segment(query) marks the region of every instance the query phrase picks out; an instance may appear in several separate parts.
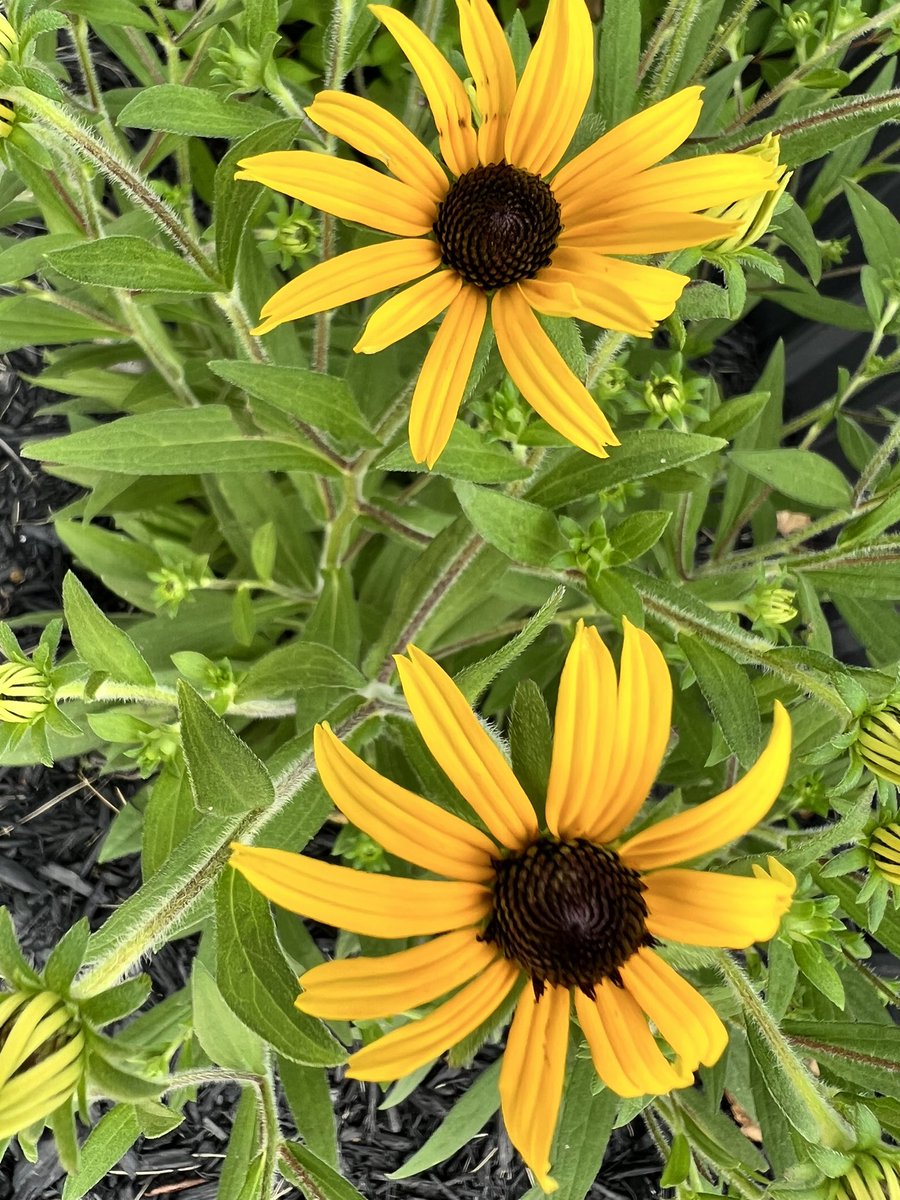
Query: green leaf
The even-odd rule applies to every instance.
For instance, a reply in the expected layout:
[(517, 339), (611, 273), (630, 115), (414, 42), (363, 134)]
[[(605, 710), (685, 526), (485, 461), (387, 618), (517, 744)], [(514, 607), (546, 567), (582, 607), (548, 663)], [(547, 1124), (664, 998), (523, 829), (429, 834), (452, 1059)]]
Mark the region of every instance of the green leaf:
[(521, 631), (488, 657), (466, 667), (455, 676), (455, 682), (469, 703), (473, 706), (498, 675), (516, 660), (537, 638), (552, 621), (565, 595), (565, 589), (561, 587), (555, 590), (550, 597), (526, 624)]
[(638, 89), (637, 78), (641, 36), (641, 0), (608, 0), (603, 9), (602, 29), (599, 40), (598, 69), (599, 107), (607, 128), (612, 128), (634, 113)]
[(760, 1082), (782, 1116), (810, 1143), (817, 1144), (821, 1141), (821, 1131), (814, 1115), (798, 1098), (796, 1091), (775, 1056), (770, 1044), (760, 1032), (752, 1019), (748, 1017), (746, 1024), (746, 1036), (752, 1057), (758, 1068)]
[(163, 249), (140, 237), (116, 235), (49, 252), (45, 258), (52, 269), (80, 283), (99, 287), (116, 288), (139, 292), (163, 292), (187, 294), (215, 293), (218, 285), (172, 252)]
[(102, 672), (116, 681), (150, 687), (155, 686), (155, 678), (145, 659), (129, 636), (110, 621), (95, 603), (77, 577), (70, 570), (63, 580), (63, 601), (65, 618), (74, 647), (80, 659), (94, 671)]
[(266, 1192), (264, 1173), (265, 1161), (259, 1127), (259, 1104), (253, 1088), (247, 1087), (242, 1090), (237, 1107), (226, 1154), (222, 1166), (216, 1200), (263, 1200)]
[(759, 712), (755, 694), (746, 673), (731, 657), (697, 637), (680, 634), (679, 645), (696, 676), (698, 684), (721, 730), (727, 744), (745, 768), (749, 768), (758, 758), (761, 733)]
[(266, 768), (253, 752), (186, 682), (178, 680), (178, 693), (182, 738), (186, 764), (196, 807), (201, 812), (227, 816), (269, 806), (274, 798), (274, 789)]
[(620, 447), (611, 448), (608, 459), (600, 461), (578, 450), (564, 451), (552, 466), (525, 492), (525, 498), (543, 507), (555, 509), (573, 501), (600, 491), (676, 468), (720, 450), (727, 444), (723, 438), (667, 431), (641, 431), (622, 434)]
[(365, 421), (345, 381), (336, 377), (299, 368), (225, 360), (214, 360), (207, 364), (215, 374), (238, 387), (249, 395), (273, 405), (279, 410), (321, 429), (337, 438), (353, 442), (356, 447), (376, 448), (380, 443)]
[(38, 295), (18, 295), (0, 298), (0, 354), (25, 347), (39, 345), (65, 345), (96, 339), (123, 338), (123, 330), (99, 313), (89, 314), (71, 311), (53, 303), (49, 292)]
[(112, 25), (128, 27), (150, 33), (158, 30), (156, 22), (133, 0), (66, 0), (65, 11), (67, 15), (81, 15), (87, 18), (92, 25)]
[(671, 511), (653, 510), (645, 510), (630, 514), (610, 532), (610, 542), (614, 549), (617, 563), (629, 562), (638, 558), (654, 546), (663, 534), (672, 516)]
[[(503, 483), (527, 478), (531, 472), (501, 444), (487, 442), (482, 434), (457, 420), (448, 444), (429, 473), (453, 479), (479, 483)], [(406, 442), (388, 454), (377, 463), (378, 469), (411, 472), (428, 472), (427, 466), (413, 460)]]
[(769, 400), (769, 394), (765, 392), (753, 392), (725, 401), (713, 412), (710, 418), (697, 426), (696, 432), (705, 435), (730, 440), (739, 432), (754, 421), (760, 414)]
[(822, 253), (811, 224), (802, 208), (791, 198), (789, 205), (776, 218), (776, 234), (798, 257), (806, 269), (812, 282), (818, 285), (822, 272)]
[(713, 283), (702, 281), (690, 284), (685, 290), (678, 303), (676, 311), (680, 319), (693, 321), (728, 318), (732, 317), (732, 305), (728, 290)]
[[(853, 548), (842, 555), (828, 552), (821, 556), (811, 556), (797, 563), (795, 568), (805, 574), (818, 592), (842, 596), (847, 595), (851, 600), (859, 602), (870, 600), (900, 600), (900, 546), (892, 541)], [(896, 645), (891, 661), (896, 661)]]
[(900, 260), (900, 223), (887, 207), (851, 180), (846, 180), (844, 186), (858, 232), (863, 243), (867, 261), (880, 272), (890, 272), (891, 266)]
[(79, 1200), (103, 1178), (135, 1142), (140, 1133), (140, 1126), (135, 1109), (132, 1104), (120, 1104), (102, 1116), (88, 1136), (82, 1148), (80, 1165), (77, 1171), (66, 1178), (62, 1195), (63, 1200)]
[(787, 1020), (784, 1025), (783, 1030), (804, 1056), (809, 1056), (834, 1069), (837, 1076), (868, 1092), (880, 1092), (900, 1100), (900, 1048), (890, 1029), (882, 1025), (853, 1021), (835, 1022)]
[(83, 963), (89, 938), (89, 927), (86, 919), (82, 918), (65, 933), (50, 953), (44, 969), (44, 978), (48, 988), (60, 995), (67, 996), (73, 979)]
[(145, 129), (189, 136), (217, 138), (242, 138), (272, 121), (272, 114), (251, 104), (225, 99), (213, 92), (196, 87), (173, 84), (163, 84), (144, 88), (125, 107), (118, 116), (117, 124), (123, 127)]
[(137, 467), (145, 475), (182, 475), (200, 472), (308, 471), (335, 476), (338, 470), (314, 452), (295, 444), (245, 435), (236, 424), (227, 408), (217, 404), (188, 410), (167, 410), (131, 416), (65, 436), (30, 443), (21, 450), (24, 456), (61, 464), (132, 475)]
[(86, 1020), (97, 1027), (121, 1020), (141, 1007), (149, 996), (152, 982), (147, 975), (139, 974), (95, 996), (79, 1001), (79, 1008)]
[(6, 907), (0, 907), (0, 979), (16, 988), (20, 987), (29, 989), (40, 988), (41, 979), (22, 954), (10, 913)]
[(326, 688), (349, 692), (358, 691), (366, 685), (366, 679), (358, 669), (329, 646), (297, 639), (279, 647), (257, 660), (239, 683), (236, 695), (241, 702), (262, 697), (274, 699), (318, 688)]
[(807, 450), (788, 448), (771, 450), (733, 450), (730, 457), (734, 463), (784, 496), (808, 505), (828, 509), (849, 507), (851, 500), (850, 484), (837, 466), (821, 456)]
[(266, 1057), (263, 1042), (234, 1013), (224, 999), (213, 976), (200, 959), (195, 957), (192, 968), (191, 979), (193, 1030), (203, 1050), (213, 1062), (226, 1069), (251, 1072), (262, 1075), (266, 1072)]
[(664, 1170), (660, 1179), (660, 1187), (670, 1188), (685, 1181), (690, 1170), (692, 1158), (690, 1145), (684, 1134), (678, 1133), (672, 1141)]
[(151, 877), (168, 859), (174, 848), (182, 842), (193, 825), (197, 815), (187, 772), (167, 766), (155, 779), (143, 813), (142, 832), (140, 846), (142, 874), (145, 880)]
[(589, 576), (585, 581), (588, 591), (600, 609), (619, 620), (625, 617), (641, 629), (644, 624), (644, 617), (642, 601), (637, 591), (620, 573), (612, 569), (607, 569), (597, 574)]
[(331, 1166), (324, 1162), (306, 1147), (296, 1142), (287, 1142), (284, 1146), (286, 1157), (282, 1159), (279, 1165), (287, 1176), (300, 1190), (307, 1200), (366, 1200), (361, 1194)]
[(839, 1009), (843, 1009), (845, 1005), (845, 992), (839, 975), (835, 968), (826, 958), (821, 947), (817, 943), (807, 942), (794, 942), (793, 947), (794, 958), (802, 974)]
[(307, 1065), (330, 1066), (344, 1061), (346, 1054), (321, 1023), (303, 1014), (294, 1007), (297, 991), (296, 978), (285, 960), (277, 940), (267, 900), (244, 880), (237, 870), (227, 868), (221, 875), (216, 891), (217, 983), (230, 1008), (278, 1053), (287, 1058)]
[(278, 1071), (287, 1101), (297, 1129), (309, 1149), (332, 1168), (339, 1169), (336, 1133), (336, 1123), (328, 1076), (324, 1068), (302, 1065), (281, 1056), (278, 1061)]
[(472, 1140), (500, 1106), (498, 1083), (501, 1064), (499, 1060), (483, 1071), (470, 1085), (427, 1141), (398, 1169), (386, 1176), (391, 1180), (407, 1179), (444, 1161)]
[(565, 543), (554, 516), (535, 504), (467, 483), (457, 481), (455, 490), (463, 510), (473, 527), (485, 540), (513, 560), (534, 566), (547, 567), (558, 552), (564, 548)]

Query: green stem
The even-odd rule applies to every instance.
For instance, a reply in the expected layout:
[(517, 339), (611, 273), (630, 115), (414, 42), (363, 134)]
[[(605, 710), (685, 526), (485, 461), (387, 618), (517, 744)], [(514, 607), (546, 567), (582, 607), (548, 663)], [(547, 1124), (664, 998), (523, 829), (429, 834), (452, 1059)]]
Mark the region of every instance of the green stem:
[(813, 1118), (818, 1130), (821, 1144), (831, 1149), (844, 1150), (853, 1146), (855, 1139), (852, 1128), (830, 1103), (822, 1090), (782, 1033), (774, 1019), (758, 995), (746, 973), (729, 953), (723, 950), (716, 953), (716, 964), (727, 984), (739, 1001), (746, 1019), (752, 1020), (768, 1047), (779, 1069), (794, 1095), (798, 1106)]
[(734, 33), (742, 27), (758, 4), (760, 0), (741, 0), (740, 4), (726, 24), (719, 29), (711, 46), (702, 62), (692, 77), (691, 84), (704, 81)]
[(615, 358), (630, 339), (630, 335), (606, 330), (598, 337), (589, 360), (585, 376), (585, 386), (590, 390), (598, 381), (602, 372)]
[[(67, 684), (57, 689), (53, 700), (58, 703), (81, 701), (87, 703), (122, 703), (152, 705), (165, 705), (177, 709), (178, 699), (176, 689), (163, 686), (145, 686), (125, 684), (106, 681), (98, 686), (89, 697), (85, 696), (86, 682)], [(224, 715), (263, 719), (274, 719), (293, 715), (296, 711), (295, 701), (281, 701), (260, 699), (229, 705)]]
[(694, 24), (701, 9), (701, 0), (682, 0), (673, 24), (671, 35), (655, 79), (647, 94), (646, 103), (650, 104), (670, 93)]
[(854, 490), (853, 501), (855, 509), (865, 501), (879, 475), (892, 455), (900, 449), (900, 418), (897, 419), (888, 435), (874, 453), (861, 472)]

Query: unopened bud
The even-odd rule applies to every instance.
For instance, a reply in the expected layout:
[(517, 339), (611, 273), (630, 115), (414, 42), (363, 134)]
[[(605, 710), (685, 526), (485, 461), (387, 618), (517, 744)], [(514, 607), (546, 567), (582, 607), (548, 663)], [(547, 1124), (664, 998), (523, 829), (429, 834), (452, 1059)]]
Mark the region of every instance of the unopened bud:
[(17, 991), (0, 995), (0, 1142), (19, 1133), (35, 1123), (47, 1118), (70, 1099), (76, 1090), (84, 1072), (84, 1037), (78, 1019), (60, 997), (52, 992), (29, 993)]
[(870, 712), (861, 718), (856, 745), (856, 749), (861, 759), (872, 773), (900, 786), (900, 709), (890, 704), (876, 712)]
[(41, 672), (32, 665), (14, 662), (0, 664), (0, 723), (28, 723), (41, 715), (50, 704), (50, 691), (49, 682)]
[(872, 862), (872, 867), (890, 883), (900, 885), (900, 824), (892, 823), (877, 829), (871, 834), (868, 848)]

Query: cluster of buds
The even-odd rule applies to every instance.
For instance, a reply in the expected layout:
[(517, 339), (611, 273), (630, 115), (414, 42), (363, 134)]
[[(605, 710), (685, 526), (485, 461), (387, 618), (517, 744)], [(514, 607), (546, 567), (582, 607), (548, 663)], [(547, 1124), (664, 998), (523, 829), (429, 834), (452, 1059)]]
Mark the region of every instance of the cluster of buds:
[(0, 993), (0, 1142), (49, 1117), (69, 1102), (76, 1092), (84, 1074), (85, 1039), (76, 1010), (52, 991)]
[[(18, 39), (15, 30), (4, 15), (0, 12), (0, 66), (9, 59), (10, 52), (17, 43)], [(12, 130), (15, 117), (14, 111), (10, 104), (0, 94), (0, 140), (6, 138)]]
[(641, 381), (632, 380), (625, 390), (623, 407), (628, 411), (645, 415), (644, 426), (653, 429), (669, 424), (683, 432), (688, 431), (692, 422), (705, 421), (709, 416), (707, 401), (710, 383), (706, 377), (688, 370), (680, 353), (671, 352), (657, 355)]
[(749, 156), (760, 158), (770, 166), (773, 189), (748, 198), (708, 210), (706, 215), (738, 223), (738, 229), (726, 238), (711, 244), (710, 248), (719, 253), (738, 252), (751, 246), (761, 238), (767, 231), (779, 201), (784, 193), (792, 174), (780, 161), (780, 143), (778, 135), (768, 134), (760, 142), (740, 152)]
[(159, 609), (174, 617), (183, 603), (191, 598), (191, 593), (206, 586), (211, 577), (206, 556), (191, 556), (184, 561), (165, 563), (156, 571), (148, 572), (149, 579), (156, 585), (153, 590), (152, 597)]
[(480, 430), (488, 439), (517, 443), (529, 423), (530, 409), (523, 401), (520, 393), (508, 377), (484, 400), (474, 402), (472, 406), (478, 417)]
[(271, 53), (263, 55), (259, 50), (240, 45), (228, 32), (223, 32), (224, 45), (210, 48), (208, 52), (214, 66), (210, 73), (211, 80), (223, 83), (230, 89), (229, 95), (248, 96), (260, 91), (265, 87), (266, 66), (271, 57)]

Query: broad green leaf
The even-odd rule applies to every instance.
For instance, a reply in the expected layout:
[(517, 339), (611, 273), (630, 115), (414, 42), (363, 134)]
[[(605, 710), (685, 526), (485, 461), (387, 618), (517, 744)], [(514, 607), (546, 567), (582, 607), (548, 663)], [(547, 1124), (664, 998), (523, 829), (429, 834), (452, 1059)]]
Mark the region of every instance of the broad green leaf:
[(599, 106), (607, 128), (611, 128), (623, 121), (633, 113), (637, 99), (637, 77), (641, 37), (641, 0), (608, 0), (603, 9), (603, 20), (599, 39), (598, 66)]
[(93, 286), (123, 289), (136, 292), (164, 292), (194, 294), (216, 292), (217, 285), (195, 268), (173, 253), (139, 237), (116, 235), (49, 252), (46, 257), (50, 268), (78, 282)]
[(852, 180), (846, 180), (844, 186), (857, 229), (863, 244), (867, 261), (880, 273), (889, 273), (893, 265), (900, 261), (900, 222), (886, 206)]
[(71, 246), (79, 243), (83, 240), (67, 233), (60, 233), (28, 237), (12, 244), (0, 253), (0, 285), (15, 284), (35, 274), (43, 267), (45, 256), (49, 251)]
[[(526, 478), (531, 472), (501, 444), (487, 442), (482, 434), (458, 420), (448, 443), (429, 474), (477, 483), (504, 483)], [(424, 463), (415, 463), (405, 442), (377, 463), (379, 469), (410, 472), (424, 472), (428, 470)]]
[(601, 610), (620, 620), (624, 617), (640, 628), (644, 626), (644, 616), (641, 598), (633, 586), (617, 570), (608, 569), (588, 577), (585, 582), (589, 593)]
[(671, 511), (653, 510), (645, 510), (628, 514), (621, 523), (610, 531), (610, 540), (616, 555), (614, 561), (618, 563), (630, 562), (638, 558), (654, 546), (664, 532), (672, 516)]
[(662, 473), (713, 453), (728, 444), (722, 438), (668, 431), (647, 431), (623, 433), (620, 446), (611, 448), (608, 459), (600, 461), (578, 450), (564, 451), (555, 462), (525, 493), (525, 498), (546, 508), (558, 508), (573, 501), (622, 484)]
[(698, 425), (696, 432), (709, 436), (730, 440), (759, 416), (769, 399), (768, 392), (752, 392), (745, 395), (726, 400), (713, 412), (709, 419)]
[(819, 284), (822, 272), (822, 252), (811, 224), (803, 210), (792, 198), (790, 204), (775, 218), (776, 234), (798, 257), (806, 269), (813, 284)]
[(145, 129), (190, 136), (217, 138), (242, 138), (272, 121), (272, 114), (251, 104), (226, 99), (214, 92), (197, 87), (174, 84), (164, 84), (143, 88), (124, 108), (119, 115), (117, 124), (123, 127)]
[(455, 490), (464, 513), (478, 533), (490, 544), (515, 561), (534, 566), (548, 567), (555, 555), (564, 548), (565, 543), (555, 517), (543, 507), (462, 481), (456, 483)]
[(21, 450), (24, 456), (67, 465), (85, 467), (115, 473), (133, 474), (137, 466), (145, 475), (181, 475), (202, 472), (237, 471), (312, 471), (320, 474), (337, 475), (336, 470), (329, 462), (313, 452), (295, 444), (244, 435), (225, 406), (209, 405), (200, 408), (185, 410), (169, 410), (131, 416), (65, 436), (30, 443)]
[(129, 636), (110, 621), (95, 603), (77, 577), (70, 570), (63, 580), (63, 601), (65, 618), (72, 641), (79, 658), (94, 671), (102, 672), (116, 681), (150, 687), (155, 686), (155, 678), (145, 659)]
[(253, 752), (209, 706), (190, 685), (181, 680), (178, 684), (179, 709), (185, 760), (196, 807), (199, 811), (220, 816), (228, 816), (268, 806), (274, 798), (274, 789), (266, 768)]
[[(815, 1116), (799, 1098), (795, 1089), (776, 1058), (770, 1044), (758, 1029), (749, 1015), (746, 1022), (746, 1035), (752, 1058), (758, 1069), (758, 1078), (766, 1094), (770, 1097), (781, 1116), (809, 1142), (817, 1145), (821, 1140), (821, 1131)], [(812, 1076), (809, 1085), (814, 1086)]]
[(696, 676), (698, 684), (730, 749), (736, 754), (742, 766), (749, 768), (758, 758), (761, 734), (759, 712), (755, 694), (744, 670), (731, 657), (707, 643), (701, 638), (682, 634), (679, 638), (679, 645)]
[(37, 345), (65, 345), (98, 339), (123, 338), (123, 330), (101, 313), (74, 312), (53, 303), (50, 292), (36, 295), (19, 295), (0, 298), (0, 353)]
[(119, 1161), (135, 1142), (140, 1133), (140, 1125), (134, 1106), (130, 1104), (119, 1104), (101, 1117), (89, 1134), (81, 1149), (81, 1160), (78, 1170), (66, 1178), (61, 1200), (81, 1200)]
[(124, 1019), (143, 1005), (148, 998), (151, 988), (151, 980), (147, 975), (139, 974), (95, 996), (79, 1002), (80, 1010), (86, 1020), (98, 1027)]
[(283, 1057), (278, 1058), (278, 1072), (297, 1130), (302, 1137), (306, 1146), (329, 1166), (339, 1170), (335, 1115), (328, 1076), (324, 1068), (303, 1065)]
[(237, 697), (242, 701), (263, 697), (273, 699), (318, 688), (335, 689), (350, 692), (364, 688), (366, 679), (358, 669), (329, 646), (298, 639), (278, 647), (256, 661), (239, 683)]
[(258, 1035), (252, 1031), (236, 1016), (223, 997), (212, 974), (199, 958), (194, 958), (191, 974), (191, 989), (194, 1033), (204, 1051), (214, 1063), (229, 1070), (248, 1071), (261, 1075), (265, 1074), (266, 1066), (265, 1048)]
[(678, 302), (676, 312), (681, 319), (694, 321), (727, 318), (733, 317), (731, 300), (727, 289), (709, 282), (701, 281), (693, 283), (687, 287)]
[(299, 368), (225, 360), (214, 360), (207, 365), (217, 375), (238, 387), (249, 395), (267, 403), (338, 438), (351, 441), (358, 447), (376, 448), (380, 443), (366, 423), (345, 381), (336, 377)]
[(500, 1106), (498, 1084), (501, 1062), (498, 1060), (483, 1071), (453, 1106), (439, 1126), (427, 1141), (399, 1168), (386, 1177), (395, 1180), (409, 1178), (444, 1161), (468, 1143), (482, 1128)]
[(845, 992), (839, 975), (832, 963), (826, 958), (820, 945), (814, 942), (795, 942), (792, 946), (795, 960), (803, 976), (809, 981), (838, 1008), (843, 1009), (845, 1005)]
[(174, 847), (180, 844), (192, 827), (197, 816), (189, 779), (186, 773), (168, 766), (155, 779), (143, 813), (142, 833), (140, 849), (143, 879), (148, 879), (166, 862)]
[(482, 694), (499, 674), (518, 658), (552, 621), (565, 595), (565, 588), (558, 588), (526, 624), (522, 630), (499, 649), (486, 658), (463, 669), (455, 678), (456, 683), (470, 704), (474, 705)]
[(850, 507), (851, 489), (846, 478), (837, 466), (828, 460), (810, 451), (791, 448), (770, 450), (733, 450), (730, 456), (734, 463), (784, 496), (808, 505), (827, 509)]
[(158, 30), (156, 22), (145, 12), (135, 0), (66, 0), (65, 11), (67, 15), (81, 15), (87, 18), (92, 25), (113, 25), (136, 29), (151, 33)]
[(330, 1066), (344, 1061), (345, 1053), (320, 1022), (303, 1014), (293, 1006), (298, 992), (295, 976), (285, 960), (277, 940), (268, 903), (264, 897), (250, 886), (236, 870), (227, 867), (220, 877), (216, 892), (217, 983), (230, 1008), (278, 1053), (290, 1059), (307, 1065)]
[(285, 1156), (280, 1163), (280, 1167), (290, 1180), (299, 1188), (306, 1200), (366, 1200), (342, 1175), (315, 1155), (311, 1150), (297, 1142), (287, 1142), (284, 1146)]

